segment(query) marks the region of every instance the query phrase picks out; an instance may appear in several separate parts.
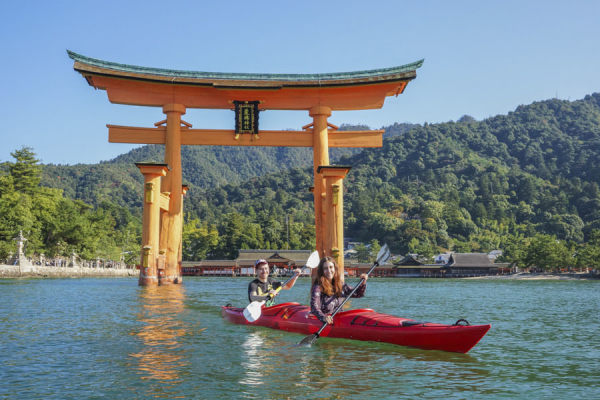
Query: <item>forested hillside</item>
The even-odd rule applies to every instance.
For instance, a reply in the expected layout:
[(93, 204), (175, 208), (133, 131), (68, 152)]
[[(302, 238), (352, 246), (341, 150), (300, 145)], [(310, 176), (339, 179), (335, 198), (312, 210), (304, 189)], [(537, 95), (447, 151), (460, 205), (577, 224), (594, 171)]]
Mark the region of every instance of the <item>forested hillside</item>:
[[(132, 213), (141, 215), (141, 197), (143, 177), (135, 166), (134, 162), (164, 162), (164, 146), (156, 145), (147, 145), (135, 149), (112, 160), (96, 164), (60, 165), (44, 165), (42, 185), (63, 190), (66, 196), (73, 199), (79, 199), (89, 204), (97, 205), (104, 201), (111, 201), (121, 206), (128, 207)], [(292, 166), (300, 167), (312, 165), (312, 151), (306, 148), (240, 147), (182, 146), (183, 181), (194, 191), (198, 188), (205, 189), (215, 188), (227, 183), (241, 183), (251, 178), (286, 169)], [(345, 155), (357, 154), (362, 149), (351, 149), (337, 148), (331, 150), (331, 159), (334, 161)], [(395, 134), (416, 125), (396, 124), (396, 129), (390, 133)], [(342, 125), (339, 130), (371, 129), (365, 126)]]
[[(600, 199), (598, 165), (600, 154), (600, 95), (595, 94), (574, 102), (551, 100), (520, 107), (507, 115), (478, 121), (466, 116), (455, 122), (419, 126), (387, 139), (381, 149), (365, 149), (361, 153), (340, 159), (339, 164), (354, 166), (346, 180), (345, 209), (346, 235), (364, 241), (375, 239), (389, 244), (399, 253), (414, 252), (427, 255), (443, 250), (466, 251), (487, 251), (503, 247), (509, 256), (514, 243), (524, 243), (538, 235), (549, 235), (572, 247), (591, 238), (593, 230), (600, 227)], [(257, 231), (255, 224), (264, 227), (259, 238), (247, 238), (236, 243), (252, 245), (263, 240), (285, 246), (287, 232), (286, 215), (294, 221), (290, 235), (298, 235), (312, 224), (311, 196), (307, 189), (312, 183), (310, 169), (289, 171), (286, 175), (270, 175), (240, 184), (231, 184), (194, 194), (190, 199), (192, 213), (225, 233), (226, 221), (234, 215), (244, 221), (247, 233)]]
[(80, 200), (65, 197), (62, 190), (41, 186), (41, 166), (30, 148), (23, 148), (13, 152), (14, 161), (2, 164), (0, 170), (0, 264), (12, 253), (16, 251), (15, 239), (21, 230), (26, 239), (25, 252), (27, 256), (44, 254), (49, 259), (59, 256), (69, 258), (73, 253), (84, 259), (124, 260), (130, 264), (138, 259), (141, 230), (141, 220), (132, 216), (128, 209), (109, 201), (102, 201), (95, 207)]
[[(383, 147), (375, 149), (334, 149), (331, 162), (353, 166), (345, 182), (345, 234), (358, 240), (387, 242), (395, 252), (430, 255), (440, 251), (485, 251), (503, 249), (508, 260), (525, 257), (524, 245), (544, 243), (562, 251), (555, 258), (584, 253), (583, 244), (600, 241), (597, 230), (600, 225), (600, 94), (594, 94), (577, 101), (549, 100), (518, 107), (514, 112), (478, 121), (466, 115), (456, 122), (423, 125), (397, 124), (387, 127)], [(225, 148), (188, 146), (182, 151), (184, 181), (192, 186), (185, 200), (184, 254), (187, 259), (234, 257), (238, 248), (313, 248), (314, 232), (311, 186), (312, 182), (312, 156), (309, 149), (280, 148)], [(63, 189), (66, 197), (79, 199), (98, 208), (101, 203), (128, 208), (135, 216), (140, 214), (142, 178), (133, 163), (139, 161), (162, 161), (162, 146), (144, 146), (108, 162), (95, 165), (45, 166), (41, 185)], [(345, 130), (367, 128), (346, 126)]]
[(478, 122), (466, 117), (459, 122), (423, 126), (386, 141), (382, 149), (366, 150), (353, 158), (343, 159), (342, 163), (356, 166), (348, 178), (347, 187), (356, 186), (357, 190), (348, 190), (348, 234), (365, 238), (378, 229), (380, 239), (396, 243), (405, 251), (421, 249), (429, 246), (470, 250), (488, 250), (499, 246), (506, 233), (547, 233), (564, 240), (583, 241), (585, 233), (600, 226), (600, 201), (598, 165), (600, 154), (600, 95), (596, 94), (575, 102), (552, 100), (521, 107), (506, 116), (499, 116)]

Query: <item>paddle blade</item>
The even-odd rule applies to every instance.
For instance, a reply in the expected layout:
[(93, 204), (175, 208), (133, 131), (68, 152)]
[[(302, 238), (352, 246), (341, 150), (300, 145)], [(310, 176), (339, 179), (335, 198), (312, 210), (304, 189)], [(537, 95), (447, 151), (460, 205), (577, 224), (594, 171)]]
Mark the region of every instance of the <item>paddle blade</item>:
[(318, 251), (313, 251), (315, 252), (312, 252), (306, 262), (306, 264), (305, 266), (312, 269), (317, 267), (320, 261), (320, 259)]
[(310, 346), (316, 342), (316, 341), (319, 337), (319, 335), (315, 333), (315, 334), (310, 335), (305, 337), (302, 341), (298, 343), (298, 346)]
[(245, 318), (248, 322), (254, 322), (259, 318), (260, 318), (262, 311), (262, 306), (264, 303), (264, 301), (260, 302), (259, 301), (255, 301), (251, 303), (243, 310), (243, 314)]
[(376, 262), (379, 266), (383, 264), (390, 258), (391, 254), (389, 250), (388, 244), (384, 244), (379, 251), (377, 255)]

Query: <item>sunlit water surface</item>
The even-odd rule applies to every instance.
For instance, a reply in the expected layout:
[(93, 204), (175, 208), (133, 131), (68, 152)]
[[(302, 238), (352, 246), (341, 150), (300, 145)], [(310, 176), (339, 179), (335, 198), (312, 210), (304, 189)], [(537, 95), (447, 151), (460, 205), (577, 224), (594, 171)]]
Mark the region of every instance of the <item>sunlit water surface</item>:
[[(600, 398), (600, 281), (550, 281), (370, 279), (366, 298), (352, 300), (352, 308), (369, 307), (381, 312), (433, 322), (452, 323), (463, 317), (474, 323), (492, 323), (492, 329), (468, 355), (406, 348), (393, 345), (323, 338), (311, 347), (294, 347), (304, 336), (280, 331), (229, 324), (222, 319), (219, 306), (229, 303), (245, 307), (248, 278), (188, 278), (180, 287), (138, 288), (136, 278), (101, 279), (0, 280), (0, 399), (123, 399), (172, 398), (309, 399), (484, 398), (489, 399)], [(278, 300), (308, 303), (309, 281), (303, 277), (291, 291), (283, 291)]]

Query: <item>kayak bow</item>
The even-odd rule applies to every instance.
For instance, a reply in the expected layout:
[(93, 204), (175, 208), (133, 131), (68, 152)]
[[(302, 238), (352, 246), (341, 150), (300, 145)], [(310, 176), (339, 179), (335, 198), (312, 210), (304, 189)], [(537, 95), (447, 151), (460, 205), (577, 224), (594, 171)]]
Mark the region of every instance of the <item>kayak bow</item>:
[[(449, 325), (417, 321), (393, 316), (376, 312), (371, 309), (357, 309), (340, 312), (334, 316), (334, 326), (328, 325), (319, 336), (334, 338), (342, 338), (366, 341), (384, 342), (399, 345), (431, 350), (441, 350), (451, 352), (466, 353), (477, 344), (490, 328), (490, 325), (465, 325), (459, 324)], [(310, 313), (310, 307), (293, 302), (290, 302), (263, 308), (261, 317), (254, 322), (250, 323), (243, 317), (243, 309), (229, 306), (222, 307), (222, 314), (225, 319), (235, 324), (254, 325), (303, 334), (315, 334), (321, 327), (323, 323)]]

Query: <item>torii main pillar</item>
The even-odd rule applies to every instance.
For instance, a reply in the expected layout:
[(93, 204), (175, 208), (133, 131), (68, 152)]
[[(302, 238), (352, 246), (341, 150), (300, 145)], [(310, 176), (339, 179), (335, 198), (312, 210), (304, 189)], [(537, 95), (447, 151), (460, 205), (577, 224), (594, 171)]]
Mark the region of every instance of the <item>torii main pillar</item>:
[(318, 172), (318, 167), (329, 165), (329, 146), (327, 118), (331, 115), (331, 108), (324, 106), (318, 106), (310, 109), (309, 115), (313, 118), (313, 153), (314, 197), (316, 249), (321, 256), (331, 255), (327, 248), (325, 241), (323, 218), (324, 211), (323, 203), (325, 192), (324, 178)]
[[(165, 148), (165, 163), (169, 168), (164, 177), (160, 178), (165, 168), (144, 166), (143, 172), (147, 183), (161, 181), (160, 205), (148, 204), (155, 219), (160, 208), (160, 233), (157, 239), (155, 223), (144, 225), (142, 264), (154, 265), (158, 278), (140, 275), (140, 285), (181, 283), (182, 192), (181, 145), (194, 145), (313, 147), (315, 227), (315, 245), (321, 256), (328, 255), (336, 258), (343, 273), (343, 180), (348, 171), (347, 167), (329, 166), (329, 147), (381, 147), (384, 130), (362, 131), (340, 131), (327, 121), (335, 110), (361, 110), (381, 108), (386, 97), (402, 93), (409, 81), (416, 77), (416, 69), (422, 65), (423, 60), (401, 66), (375, 70), (322, 74), (246, 74), (167, 70), (114, 63), (87, 57), (68, 51), (69, 56), (75, 61), (74, 69), (82, 74), (90, 85), (98, 89), (106, 90), (109, 100), (114, 103), (141, 106), (160, 107), (167, 117), (152, 128), (108, 125), (110, 143), (163, 144)], [(188, 108), (231, 109), (241, 103), (254, 105), (262, 110), (305, 110), (314, 121), (299, 131), (254, 131), (255, 134), (242, 134), (237, 130), (191, 129), (191, 125), (181, 119)], [(158, 240), (158, 251), (148, 252), (148, 246), (155, 247)], [(257, 119), (259, 109), (255, 108), (252, 115)], [(150, 261), (143, 257), (154, 257)]]
[(167, 175), (168, 169), (167, 164), (140, 163), (135, 163), (144, 177), (144, 189), (142, 229), (142, 244), (139, 282), (140, 286), (159, 285), (158, 265), (157, 265), (159, 250), (161, 205), (163, 198), (160, 190), (161, 182), (161, 178)]
[(167, 104), (163, 106), (163, 111), (166, 115), (165, 156), (165, 163), (169, 165), (170, 170), (162, 181), (161, 191), (170, 193), (169, 204), (169, 210), (161, 215), (160, 249), (165, 252), (165, 274), (161, 279), (161, 284), (180, 283), (182, 278), (181, 271), (181, 259), (182, 221), (183, 214), (181, 190), (182, 186), (181, 143), (181, 117), (186, 111), (186, 107), (181, 104)]

